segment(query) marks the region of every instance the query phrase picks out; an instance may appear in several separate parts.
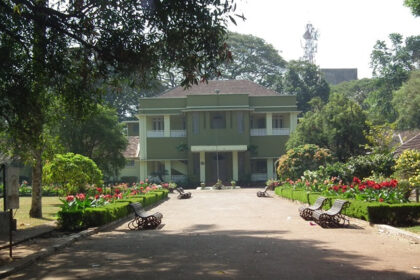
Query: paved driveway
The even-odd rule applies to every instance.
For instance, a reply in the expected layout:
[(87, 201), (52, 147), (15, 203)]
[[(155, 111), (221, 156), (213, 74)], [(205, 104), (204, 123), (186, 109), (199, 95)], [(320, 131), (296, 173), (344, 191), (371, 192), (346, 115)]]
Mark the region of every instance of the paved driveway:
[(297, 213), (298, 204), (273, 196), (273, 198), (257, 198), (255, 189), (243, 189), (226, 191), (193, 191), (193, 198), (186, 200), (178, 200), (175, 195), (170, 195), (170, 199), (151, 210), (163, 212), (163, 225), (160, 230), (148, 231), (129, 231), (126, 223), (106, 232), (99, 233), (75, 244), (11, 277), (9, 279), (323, 279), (420, 279), (420, 244), (379, 233), (364, 223), (353, 223), (349, 229), (324, 229), (301, 219)]

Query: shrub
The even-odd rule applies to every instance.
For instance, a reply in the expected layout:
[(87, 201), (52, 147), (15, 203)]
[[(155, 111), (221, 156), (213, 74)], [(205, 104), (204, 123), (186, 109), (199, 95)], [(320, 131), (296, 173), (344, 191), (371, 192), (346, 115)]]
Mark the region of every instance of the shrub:
[(392, 176), (393, 171), (393, 167), (395, 164), (395, 160), (391, 154), (371, 154), (367, 155), (362, 155), (355, 157), (349, 159), (346, 164), (349, 169), (353, 171), (353, 177), (364, 178), (368, 177), (374, 174), (381, 174), (386, 177)]
[(91, 184), (102, 185), (102, 173), (91, 159), (81, 155), (70, 153), (65, 154), (56, 154), (53, 160), (46, 163), (43, 169), (44, 182), (48, 184), (56, 184), (63, 188), (67, 194), (75, 194), (80, 192), (84, 192), (87, 184)]
[(395, 168), (397, 176), (404, 179), (408, 179), (410, 183), (413, 187), (420, 186), (420, 151), (412, 150), (405, 150), (399, 157), (396, 162)]
[(340, 162), (336, 162), (332, 164), (328, 164), (325, 166), (320, 166), (319, 168), (316, 172), (316, 174), (319, 178), (319, 180), (327, 180), (333, 177), (338, 178), (338, 180), (340, 180), (344, 183), (350, 183), (354, 177), (353, 172), (354, 174), (354, 170), (344, 163)]
[(327, 149), (321, 148), (316, 145), (310, 144), (306, 144), (292, 149), (287, 151), (287, 153), (279, 158), (278, 163), (277, 172), (280, 178), (287, 179), (285, 178), (295, 179), (300, 178), (303, 174), (305, 170), (315, 170), (319, 168), (319, 166), (324, 165), (332, 161), (332, 157), (331, 152)]

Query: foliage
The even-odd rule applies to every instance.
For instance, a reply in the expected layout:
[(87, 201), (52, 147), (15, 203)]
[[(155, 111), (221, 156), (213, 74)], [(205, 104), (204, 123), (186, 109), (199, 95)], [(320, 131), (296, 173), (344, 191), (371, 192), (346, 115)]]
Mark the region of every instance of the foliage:
[(398, 117), (392, 103), (392, 92), (399, 89), (403, 83), (408, 79), (410, 71), (415, 70), (415, 64), (418, 60), (420, 56), (420, 36), (413, 36), (406, 38), (404, 46), (403, 41), (403, 36), (397, 33), (393, 33), (388, 36), (392, 44), (389, 48), (385, 41), (377, 41), (371, 54), (371, 66), (373, 70), (373, 76), (377, 78), (377, 90), (370, 93), (366, 101), (369, 106), (369, 113), (370, 119), (377, 123), (392, 122)]
[(410, 8), (414, 16), (420, 16), (420, 1), (418, 0), (404, 0), (404, 4), (405, 6)]
[(67, 116), (60, 122), (59, 131), (60, 138), (64, 147), (70, 152), (83, 155), (93, 160), (106, 177), (116, 176), (121, 168), (125, 167), (125, 159), (123, 155), (127, 145), (127, 141), (123, 131), (123, 125), (119, 123), (115, 110), (101, 106), (97, 106), (96, 110), (90, 113), (83, 121), (79, 121), (71, 116)]
[(364, 101), (369, 95), (369, 94), (377, 89), (377, 81), (374, 79), (370, 79), (364, 78), (364, 79), (348, 81), (335, 85), (331, 85), (331, 93), (338, 93), (348, 97), (353, 100), (361, 106), (364, 110), (369, 109), (367, 105)]
[(309, 111), (310, 109), (309, 101), (315, 97), (319, 97), (324, 103), (328, 100), (330, 89), (328, 84), (323, 77), (319, 68), (315, 65), (305, 61), (290, 61), (287, 65), (283, 80), (283, 92), (290, 94), (296, 95), (298, 110), (305, 112)]
[(243, 79), (252, 81), (263, 86), (277, 91), (282, 93), (281, 81), (282, 77), (281, 73), (285, 70), (286, 64), (285, 60), (280, 56), (278, 51), (270, 44), (269, 44), (262, 39), (252, 35), (247, 35), (229, 32), (227, 42), (232, 53), (232, 61), (225, 63), (220, 67), (221, 71), (221, 77), (227, 79)]
[(318, 182), (322, 182), (331, 178), (337, 178), (337, 180), (342, 182), (346, 184), (351, 182), (354, 176), (354, 170), (349, 167), (346, 163), (339, 162), (335, 162), (324, 166), (320, 166), (318, 170), (310, 172), (305, 170), (303, 178), (308, 181), (312, 182), (316, 179)]
[(395, 165), (396, 175), (401, 178), (409, 180), (410, 184), (413, 186), (420, 186), (420, 151), (416, 150), (405, 150), (398, 158)]
[(292, 149), (287, 151), (287, 153), (280, 157), (278, 161), (277, 173), (279, 177), (285, 179), (287, 178), (294, 179), (298, 178), (303, 175), (305, 170), (316, 170), (320, 165), (324, 165), (332, 160), (331, 152), (328, 149), (320, 148), (316, 145), (310, 144), (306, 144)]
[(98, 186), (102, 185), (102, 173), (91, 159), (81, 155), (70, 153), (65, 154), (57, 154), (52, 161), (45, 163), (44, 172), (45, 183), (50, 184), (56, 184), (65, 190), (67, 194), (83, 192), (87, 184), (95, 184)]
[(398, 117), (396, 121), (396, 124), (399, 129), (420, 129), (420, 70), (410, 72), (410, 78), (403, 85), (400, 89), (394, 92), (393, 96), (392, 103), (395, 109), (398, 113)]
[(363, 145), (367, 143), (366, 135), (364, 135), (368, 128), (366, 121), (366, 116), (359, 105), (345, 96), (338, 94), (332, 94), (328, 103), (324, 106), (317, 106), (311, 111), (305, 114), (303, 119), (299, 123), (296, 129), (291, 135), (285, 147), (289, 149), (308, 143), (314, 144), (324, 148), (328, 148), (340, 161), (344, 161), (352, 155), (362, 154), (364, 150)]
[(391, 176), (393, 172), (393, 168), (395, 164), (395, 161), (392, 154), (388, 153), (389, 154), (376, 154), (360, 155), (355, 157), (351, 157), (346, 164), (349, 168), (349, 169), (353, 170), (353, 176), (360, 178), (364, 178), (368, 177), (373, 174), (381, 174), (386, 177)]
[(394, 131), (391, 125), (387, 124), (379, 125), (375, 125), (369, 121), (366, 121), (369, 127), (369, 131), (365, 131), (365, 136), (367, 140), (368, 144), (365, 144), (365, 149), (375, 154), (387, 154), (392, 153), (394, 149), (393, 144), (393, 137)]

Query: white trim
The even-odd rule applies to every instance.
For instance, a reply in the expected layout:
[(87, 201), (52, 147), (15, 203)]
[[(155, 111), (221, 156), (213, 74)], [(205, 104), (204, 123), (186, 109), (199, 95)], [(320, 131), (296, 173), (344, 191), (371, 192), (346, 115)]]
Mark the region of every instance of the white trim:
[(219, 152), (228, 151), (246, 151), (247, 149), (247, 145), (213, 145), (211, 146), (202, 145), (198, 146), (191, 146), (191, 152), (212, 152), (221, 151)]

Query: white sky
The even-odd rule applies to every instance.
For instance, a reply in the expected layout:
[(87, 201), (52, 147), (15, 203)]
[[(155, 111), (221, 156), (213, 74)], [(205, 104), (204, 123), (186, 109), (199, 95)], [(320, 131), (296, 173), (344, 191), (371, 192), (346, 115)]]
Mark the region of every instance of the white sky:
[(237, 20), (237, 26), (230, 24), (229, 29), (242, 34), (250, 34), (263, 38), (266, 42), (272, 44), (285, 60), (298, 59), (303, 56), (303, 50), (300, 44), (305, 42), (302, 37), (307, 23), (312, 23), (319, 33), (318, 46), (318, 51), (315, 57), (316, 64), (323, 68), (358, 68), (358, 78), (371, 77), (370, 60), (370, 55), (377, 40), (386, 40), (390, 33), (399, 33), (405, 36), (420, 35), (420, 18), (412, 15), (410, 9), (402, 5), (404, 0), (237, 0), (237, 12), (245, 15), (247, 21)]

